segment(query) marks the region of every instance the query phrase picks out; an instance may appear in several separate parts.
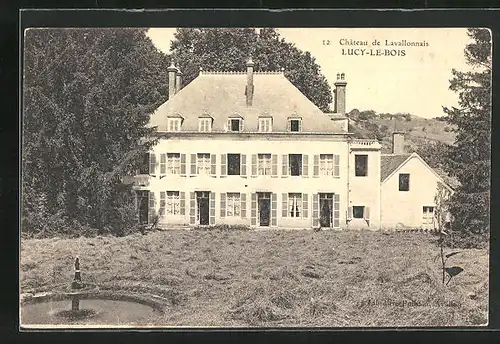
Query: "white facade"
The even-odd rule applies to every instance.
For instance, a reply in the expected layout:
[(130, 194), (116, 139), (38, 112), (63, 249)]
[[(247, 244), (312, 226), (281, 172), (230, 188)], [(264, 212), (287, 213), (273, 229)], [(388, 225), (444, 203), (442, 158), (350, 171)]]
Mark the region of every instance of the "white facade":
[[(356, 140), (352, 145), (348, 144), (349, 139), (343, 135), (279, 135), (267, 134), (263, 140), (263, 135), (245, 134), (179, 134), (160, 140), (151, 152), (155, 157), (148, 178), (148, 185), (138, 189), (149, 190), (149, 214), (160, 214), (159, 223), (164, 226), (173, 225), (202, 225), (198, 193), (207, 192), (208, 198), (209, 225), (221, 224), (289, 228), (313, 228), (317, 227), (346, 228), (351, 222), (356, 227), (365, 227), (349, 219), (349, 204), (362, 204), (372, 208), (371, 227), (378, 227), (380, 218), (377, 199), (379, 195), (379, 163), (380, 145), (373, 141)], [(349, 169), (356, 153), (369, 154), (368, 176), (363, 178), (355, 176)], [(240, 175), (229, 175), (226, 162), (228, 154), (240, 154)], [(259, 196), (269, 194), (269, 224), (260, 222), (261, 213)], [(301, 154), (302, 160), (299, 176), (290, 175), (289, 154)], [(325, 202), (331, 209), (323, 213), (331, 216), (330, 221), (319, 223)], [(172, 170), (169, 157), (178, 156), (178, 166)], [(349, 178), (354, 200), (350, 200), (348, 189)], [(167, 197), (173, 194), (178, 197), (177, 204)], [(263, 162), (263, 157), (270, 159), (263, 166), (258, 162)], [(209, 156), (200, 154), (210, 154), (210, 165), (206, 164)], [(350, 155), (349, 146), (354, 147)]]

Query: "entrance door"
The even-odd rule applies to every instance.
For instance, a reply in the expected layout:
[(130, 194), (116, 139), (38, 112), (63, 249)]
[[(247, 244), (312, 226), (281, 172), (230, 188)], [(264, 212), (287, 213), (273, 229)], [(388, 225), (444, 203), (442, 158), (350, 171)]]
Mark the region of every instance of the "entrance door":
[(270, 224), (270, 208), (271, 204), (270, 193), (258, 193), (258, 198), (259, 220), (259, 225), (262, 226), (269, 226)]
[(319, 204), (320, 206), (320, 226), (323, 227), (330, 227), (332, 226), (333, 218), (333, 194), (328, 193), (330, 194), (320, 194)]
[(196, 193), (197, 201), (197, 213), (198, 223), (201, 225), (209, 225), (209, 192), (203, 191), (202, 192), (198, 192)]

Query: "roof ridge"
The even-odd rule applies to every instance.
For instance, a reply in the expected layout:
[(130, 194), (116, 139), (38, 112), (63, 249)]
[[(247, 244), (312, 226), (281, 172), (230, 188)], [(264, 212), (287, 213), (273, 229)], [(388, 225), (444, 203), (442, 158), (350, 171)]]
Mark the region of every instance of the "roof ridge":
[[(234, 71), (206, 71), (204, 70), (199, 72), (202, 75), (210, 75), (208, 74), (217, 75), (246, 75), (247, 73), (248, 72)], [(283, 71), (265, 71), (260, 72), (253, 72), (254, 75), (277, 75), (284, 74)]]

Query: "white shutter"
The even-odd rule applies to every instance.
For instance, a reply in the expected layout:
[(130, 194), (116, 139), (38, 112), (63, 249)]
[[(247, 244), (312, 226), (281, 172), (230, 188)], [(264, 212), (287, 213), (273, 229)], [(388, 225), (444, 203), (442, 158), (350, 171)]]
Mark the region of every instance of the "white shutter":
[(284, 177), (288, 176), (288, 155), (286, 154), (284, 155), (282, 155), (282, 176)]
[(334, 177), (339, 177), (340, 171), (339, 159), (339, 155), (337, 154), (335, 154), (334, 157)]

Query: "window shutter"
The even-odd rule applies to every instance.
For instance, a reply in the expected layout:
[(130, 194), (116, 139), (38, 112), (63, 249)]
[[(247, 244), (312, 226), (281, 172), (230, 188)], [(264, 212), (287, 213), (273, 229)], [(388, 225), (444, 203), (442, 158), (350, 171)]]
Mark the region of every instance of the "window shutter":
[(154, 218), (156, 213), (155, 210), (155, 196), (154, 192), (150, 191), (149, 194), (148, 214), (148, 223), (151, 224), (154, 222)]
[(271, 196), (271, 225), (273, 226), (277, 226), (277, 195), (276, 193), (272, 193)]
[(227, 174), (227, 155), (225, 154), (221, 154), (221, 176), (226, 176)]
[(180, 215), (185, 215), (185, 192), (180, 192)]
[(230, 117), (227, 121), (227, 126), (226, 131), (231, 131), (231, 121)]
[(251, 161), (251, 172), (252, 176), (257, 176), (257, 154), (252, 154)]
[(313, 175), (314, 177), (318, 177), (319, 175), (319, 155), (314, 155), (313, 158)]
[(240, 197), (241, 203), (240, 202), (241, 214), (241, 218), (246, 218), (247, 209), (246, 198), (246, 193), (240, 193)]
[(309, 209), (308, 208), (308, 194), (302, 194), (302, 201), (303, 215), (302, 213), (303, 218), (308, 218)]
[(363, 217), (365, 220), (369, 220), (370, 218), (370, 210), (369, 206), (365, 206), (364, 209)]
[(312, 213), (313, 221), (313, 227), (318, 227), (319, 225), (319, 195), (317, 194), (313, 194), (313, 209)]
[(256, 225), (257, 221), (257, 195), (256, 193), (252, 193), (251, 196), (251, 225), (254, 226)]
[(246, 160), (246, 154), (241, 154), (241, 174), (242, 176), (246, 176), (247, 172), (246, 165), (247, 167)]
[(226, 193), (221, 193), (220, 195), (221, 199), (220, 203), (221, 207), (220, 212), (220, 217), (222, 218), (226, 216)]
[(308, 177), (308, 169), (309, 171), (308, 162), (308, 155), (306, 154), (302, 156), (302, 176), (304, 177)]
[(186, 176), (186, 154), (181, 154), (180, 157), (180, 170), (181, 176)]
[(287, 132), (290, 132), (291, 130), (291, 121), (289, 118), (287, 121)]
[(334, 194), (334, 200), (333, 219), (333, 226), (334, 228), (338, 228), (340, 227), (339, 223), (340, 223), (339, 219), (340, 215), (340, 195), (338, 194)]
[(336, 154), (334, 156), (334, 177), (339, 177), (340, 173), (339, 156), (340, 155)]
[(282, 217), (287, 217), (288, 209), (288, 195), (287, 193), (283, 193), (282, 196)]
[(216, 176), (216, 154), (211, 154), (211, 174), (212, 176)]
[(239, 130), (240, 132), (243, 131), (243, 119), (240, 119), (239, 122)]
[(282, 176), (286, 177), (287, 175), (288, 177), (288, 155), (283, 155), (282, 158)]
[(162, 175), (166, 174), (166, 154), (160, 154), (160, 175)]
[(197, 160), (197, 154), (191, 154), (190, 157), (191, 161), (189, 162), (191, 163), (190, 166), (191, 166), (190, 173), (192, 175), (196, 175), (197, 173), (197, 168), (196, 170), (197, 164), (196, 166)]
[(302, 130), (302, 120), (298, 120), (298, 131), (301, 132)]
[(347, 218), (348, 220), (352, 220), (353, 216), (353, 207), (351, 206), (349, 206), (347, 212)]
[(278, 175), (278, 156), (277, 154), (273, 154), (271, 157), (272, 161), (272, 176), (277, 177)]
[(136, 216), (136, 220), (139, 224), (140, 219), (139, 210), (139, 194), (138, 196), (137, 191), (134, 191), (134, 207)]
[(210, 192), (209, 197), (209, 208), (210, 206), (209, 221), (210, 225), (215, 225), (215, 194), (214, 192)]
[(149, 174), (151, 175), (155, 175), (156, 161), (156, 157), (154, 153), (150, 153), (149, 155), (150, 159), (149, 169)]
[(165, 193), (166, 192), (162, 191), (160, 193), (160, 200), (159, 215), (163, 216), (165, 211), (166, 201), (165, 197)]
[(190, 224), (195, 224), (196, 220), (196, 203), (195, 192), (190, 192), (190, 207), (189, 212), (190, 220)]

